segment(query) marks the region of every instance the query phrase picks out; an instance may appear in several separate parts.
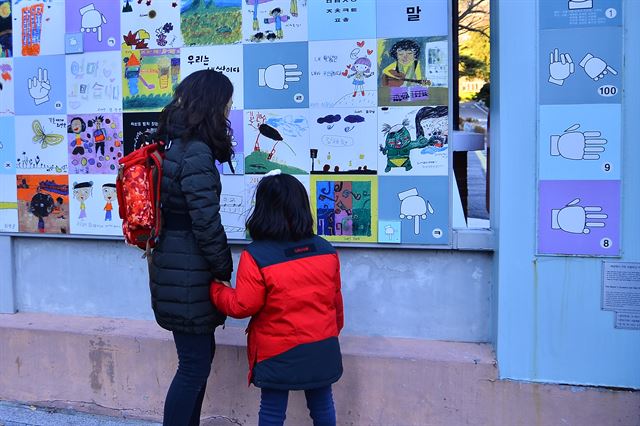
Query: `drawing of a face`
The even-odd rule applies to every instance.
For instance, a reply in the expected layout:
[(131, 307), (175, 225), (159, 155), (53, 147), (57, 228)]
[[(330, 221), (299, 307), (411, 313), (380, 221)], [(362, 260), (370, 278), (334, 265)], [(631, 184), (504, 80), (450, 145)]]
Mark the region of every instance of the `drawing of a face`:
[(392, 127), (386, 137), (385, 143), (387, 147), (397, 149), (402, 148), (411, 142), (411, 138), (410, 134), (408, 130), (405, 126), (397, 125)]
[(362, 64), (356, 64), (354, 67), (356, 71), (357, 72), (362, 73), (366, 71), (368, 71), (369, 66), (368, 68), (366, 65)]
[(420, 122), (421, 127), (423, 128), (424, 134), (427, 137), (433, 136), (435, 132), (444, 133), (446, 134), (448, 129), (447, 117), (447, 116), (429, 119), (425, 119)]
[(87, 182), (84, 182), (74, 185), (74, 189), (73, 192), (74, 196), (78, 201), (83, 202), (87, 200), (91, 196), (92, 192), (92, 183)]
[(71, 122), (71, 129), (73, 133), (77, 134), (81, 133), (84, 129), (84, 124), (82, 119), (78, 118), (74, 118)]
[(116, 190), (114, 187), (104, 186), (102, 189), (103, 196), (106, 201), (108, 202), (112, 202), (116, 197)]
[(413, 50), (408, 50), (398, 49), (397, 52), (397, 58), (399, 63), (403, 65), (407, 65), (412, 64), (416, 60), (415, 55)]

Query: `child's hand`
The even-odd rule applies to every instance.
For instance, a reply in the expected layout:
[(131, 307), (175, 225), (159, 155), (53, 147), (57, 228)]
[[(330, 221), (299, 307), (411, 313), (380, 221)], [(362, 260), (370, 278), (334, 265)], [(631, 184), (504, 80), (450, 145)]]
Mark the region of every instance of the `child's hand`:
[(227, 287), (231, 288), (231, 285), (229, 281), (214, 280), (215, 283), (221, 284)]

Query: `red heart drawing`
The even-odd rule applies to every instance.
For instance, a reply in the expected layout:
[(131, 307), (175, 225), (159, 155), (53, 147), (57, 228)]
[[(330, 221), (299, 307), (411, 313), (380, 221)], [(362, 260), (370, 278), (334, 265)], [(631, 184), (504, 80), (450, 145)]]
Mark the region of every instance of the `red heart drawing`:
[(346, 77), (348, 75), (348, 71), (346, 70), (342, 72), (342, 75)]
[(348, 64), (347, 67), (348, 68), (350, 69), (352, 65), (350, 64)]
[(368, 55), (371, 55), (373, 52), (373, 50), (369, 49), (367, 51)]
[(357, 46), (359, 47), (363, 47), (365, 43), (364, 41), (360, 41), (362, 42), (357, 42)]

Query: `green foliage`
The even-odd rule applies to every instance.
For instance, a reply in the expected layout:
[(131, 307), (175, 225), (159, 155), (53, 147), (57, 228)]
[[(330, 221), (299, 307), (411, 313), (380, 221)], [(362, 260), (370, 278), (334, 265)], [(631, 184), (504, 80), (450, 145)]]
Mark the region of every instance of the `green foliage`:
[(236, 8), (221, 8), (210, 6), (205, 8), (202, 4), (197, 8), (193, 8), (181, 15), (181, 29), (186, 46), (197, 45), (208, 45), (231, 44), (240, 42), (242, 38), (241, 23), (241, 11)]
[(245, 174), (263, 174), (276, 169), (281, 169), (282, 173), (293, 174), (307, 174), (307, 172), (301, 169), (294, 167), (278, 163), (267, 159), (267, 153), (260, 151), (255, 151), (245, 157)]

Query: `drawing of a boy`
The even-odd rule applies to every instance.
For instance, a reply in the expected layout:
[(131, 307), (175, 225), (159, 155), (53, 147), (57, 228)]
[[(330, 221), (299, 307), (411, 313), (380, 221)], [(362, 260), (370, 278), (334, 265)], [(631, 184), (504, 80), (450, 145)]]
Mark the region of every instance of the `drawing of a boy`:
[(93, 181), (86, 181), (84, 182), (73, 182), (73, 194), (76, 199), (80, 202), (80, 213), (78, 218), (82, 219), (87, 217), (86, 212), (86, 208), (85, 201), (91, 197), (92, 193)]
[(102, 190), (103, 196), (106, 202), (103, 210), (105, 211), (105, 221), (112, 221), (112, 209), (113, 211), (112, 201), (116, 199), (116, 185), (111, 183), (107, 183), (102, 186)]

